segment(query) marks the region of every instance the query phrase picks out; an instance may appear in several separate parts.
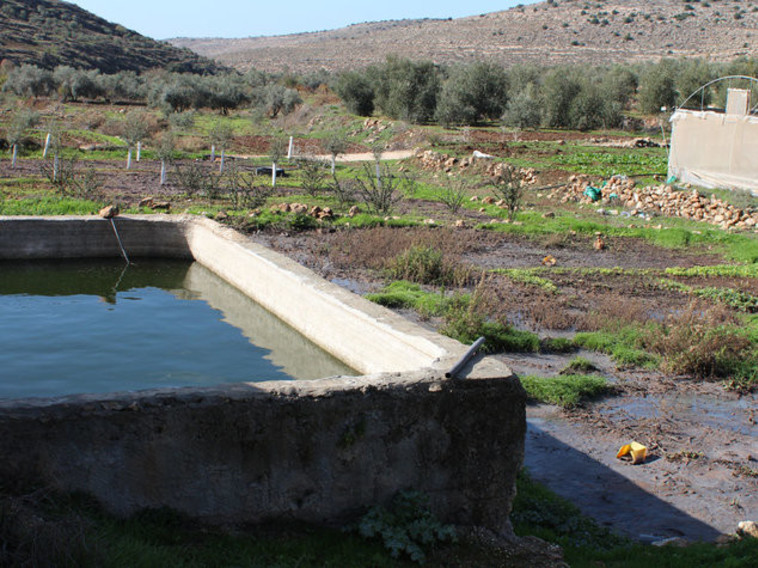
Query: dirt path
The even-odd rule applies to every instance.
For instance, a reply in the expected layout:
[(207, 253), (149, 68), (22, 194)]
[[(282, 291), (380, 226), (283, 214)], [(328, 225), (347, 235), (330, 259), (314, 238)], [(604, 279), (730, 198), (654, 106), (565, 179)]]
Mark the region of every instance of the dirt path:
[[(345, 163), (371, 161), (375, 160), (374, 154), (369, 151), (364, 153), (351, 153), (339, 155), (335, 160), (340, 163)], [(381, 153), (381, 161), (394, 160), (401, 160), (414, 156), (415, 150), (395, 150)], [(268, 155), (248, 155), (234, 154), (233, 157), (240, 159), (266, 159)], [(331, 155), (327, 154), (319, 154), (311, 157), (324, 161), (331, 162)], [(294, 156), (295, 160), (299, 156)]]

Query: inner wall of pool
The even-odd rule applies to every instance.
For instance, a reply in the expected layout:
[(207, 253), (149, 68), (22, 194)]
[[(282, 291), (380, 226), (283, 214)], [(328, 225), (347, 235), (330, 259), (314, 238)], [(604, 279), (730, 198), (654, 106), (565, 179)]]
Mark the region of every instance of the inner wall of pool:
[(140, 260), (127, 266), (123, 261), (80, 261), (0, 262), (0, 398), (45, 397), (85, 393), (99, 393), (293, 379), (311, 379), (356, 373), (198, 263), (170, 260)]

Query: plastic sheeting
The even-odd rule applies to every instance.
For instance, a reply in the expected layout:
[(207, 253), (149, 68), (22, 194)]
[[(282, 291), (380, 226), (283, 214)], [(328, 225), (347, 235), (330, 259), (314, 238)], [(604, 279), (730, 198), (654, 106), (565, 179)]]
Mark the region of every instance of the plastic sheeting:
[(672, 134), (668, 168), (668, 174), (683, 182), (706, 188), (742, 189), (751, 191), (754, 195), (758, 195), (758, 117), (747, 115), (727, 114), (710, 111), (677, 110), (671, 118)]

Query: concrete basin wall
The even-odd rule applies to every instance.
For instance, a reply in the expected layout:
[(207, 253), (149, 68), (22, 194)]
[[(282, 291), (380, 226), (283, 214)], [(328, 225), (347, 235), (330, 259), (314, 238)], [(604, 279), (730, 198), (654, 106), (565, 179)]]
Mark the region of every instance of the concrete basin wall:
[[(271, 519), (337, 523), (357, 517), (370, 505), (387, 501), (400, 490), (413, 489), (430, 494), (434, 511), (446, 521), (506, 531), (516, 475), (523, 459), (526, 393), (508, 368), (495, 360), (479, 357), (465, 368), (467, 379), (445, 379), (444, 373), (466, 349), (461, 344), (423, 329), (324, 280), (299, 265), (211, 221), (189, 217), (117, 217), (116, 225), (129, 256), (191, 257), (224, 278), (349, 365), (369, 375), (318, 380), (227, 385), (213, 388), (174, 389), (43, 399), (0, 400), (0, 485), (20, 488), (29, 484), (92, 494), (114, 513), (126, 515), (145, 508), (166, 506), (210, 522), (264, 522)], [(0, 218), (0, 259), (105, 257), (121, 255), (110, 222), (95, 218)]]

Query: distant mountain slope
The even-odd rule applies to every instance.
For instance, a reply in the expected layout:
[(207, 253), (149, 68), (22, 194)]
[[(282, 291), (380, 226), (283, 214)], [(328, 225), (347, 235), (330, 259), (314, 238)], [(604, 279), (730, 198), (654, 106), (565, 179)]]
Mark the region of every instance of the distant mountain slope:
[(141, 71), (157, 67), (178, 71), (199, 72), (212, 72), (218, 68), (218, 64), (189, 51), (156, 41), (105, 20), (72, 4), (56, 0), (1, 0), (0, 5), (0, 60), (7, 59), (17, 64), (28, 63), (47, 68), (63, 65), (88, 69), (93, 68), (109, 73), (125, 70)]
[(451, 20), (405, 20), (359, 24), (336, 30), (283, 36), (236, 39), (171, 39), (172, 43), (242, 70), (252, 67), (268, 71), (281, 71), (285, 66), (297, 71), (355, 68), (382, 61), (389, 54), (444, 63), (452, 63), (486, 59), (508, 65), (522, 62), (563, 63), (601, 63), (658, 59), (662, 57), (697, 56), (725, 60), (744, 55), (758, 56), (758, 4), (744, 0), (552, 0), (499, 12)]

